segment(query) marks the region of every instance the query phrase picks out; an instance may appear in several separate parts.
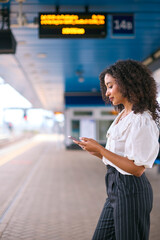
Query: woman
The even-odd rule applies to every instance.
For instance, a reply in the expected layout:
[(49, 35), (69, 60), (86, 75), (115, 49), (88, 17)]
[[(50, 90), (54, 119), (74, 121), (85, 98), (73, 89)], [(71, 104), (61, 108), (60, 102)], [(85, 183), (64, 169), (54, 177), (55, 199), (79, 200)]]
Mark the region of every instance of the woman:
[(130, 60), (125, 60), (116, 62), (116, 63), (103, 71), (100, 75), (100, 82), (103, 99), (107, 102), (111, 102), (120, 112), (110, 127), (107, 133), (107, 143), (105, 148), (92, 139), (84, 137), (80, 138), (81, 141), (73, 141), (83, 149), (100, 158), (107, 167), (106, 182), (107, 198), (99, 220), (92, 240), (109, 240), (113, 239), (120, 240), (149, 240), (150, 214), (152, 208), (153, 198), (152, 188), (144, 173), (146, 168), (152, 168), (154, 162), (159, 150), (159, 144), (158, 142), (159, 132), (156, 122), (158, 124), (160, 108), (156, 99), (156, 83), (148, 69), (138, 61)]

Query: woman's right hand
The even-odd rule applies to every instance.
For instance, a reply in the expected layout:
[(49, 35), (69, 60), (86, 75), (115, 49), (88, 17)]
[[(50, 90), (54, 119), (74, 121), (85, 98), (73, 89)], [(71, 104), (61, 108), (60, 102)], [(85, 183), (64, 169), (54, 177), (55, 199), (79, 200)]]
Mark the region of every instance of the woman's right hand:
[(91, 154), (101, 159), (103, 158), (101, 157), (103, 157), (99, 151), (99, 147), (102, 147), (99, 143), (94, 140), (95, 139), (81, 137), (80, 140), (81, 141), (73, 140), (73, 142), (77, 144), (84, 150), (85, 150)]

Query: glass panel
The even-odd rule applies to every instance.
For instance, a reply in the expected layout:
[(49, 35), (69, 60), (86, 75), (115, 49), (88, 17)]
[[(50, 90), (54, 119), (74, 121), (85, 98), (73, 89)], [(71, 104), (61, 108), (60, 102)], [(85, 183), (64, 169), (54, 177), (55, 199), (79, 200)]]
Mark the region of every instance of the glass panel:
[(106, 115), (110, 115), (112, 114), (108, 111), (103, 111), (102, 110), (101, 115), (106, 116)]
[(71, 131), (71, 136), (76, 137), (74, 138), (79, 138), (80, 136), (80, 121), (78, 120), (72, 120)]
[(102, 111), (101, 114), (103, 116), (110, 115), (108, 116), (113, 115), (117, 115), (119, 113), (115, 110), (111, 110), (113, 111)]
[(106, 135), (107, 131), (112, 123), (114, 121), (112, 120), (99, 120), (99, 140), (105, 140), (106, 142)]
[(93, 112), (92, 114), (92, 111), (74, 111), (74, 115), (77, 116), (92, 116)]

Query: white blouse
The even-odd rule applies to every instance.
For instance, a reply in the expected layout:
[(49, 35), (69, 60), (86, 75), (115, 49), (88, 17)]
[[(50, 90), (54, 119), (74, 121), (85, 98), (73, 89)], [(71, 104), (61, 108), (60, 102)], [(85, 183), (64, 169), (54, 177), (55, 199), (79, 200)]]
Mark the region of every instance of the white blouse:
[[(121, 111), (111, 125), (107, 132), (107, 140), (106, 149), (118, 155), (126, 157), (130, 160), (134, 161), (135, 165), (140, 166), (144, 166), (147, 168), (151, 168), (158, 154), (159, 150), (159, 144), (158, 140), (159, 136), (159, 130), (155, 122), (152, 118), (148, 110), (141, 114), (140, 113), (136, 114), (132, 111), (126, 117), (119, 121), (118, 121), (122, 114), (124, 110)], [(102, 159), (105, 165), (110, 165), (117, 169), (121, 173), (125, 175), (132, 175), (126, 172), (118, 167), (112, 163), (104, 157)]]

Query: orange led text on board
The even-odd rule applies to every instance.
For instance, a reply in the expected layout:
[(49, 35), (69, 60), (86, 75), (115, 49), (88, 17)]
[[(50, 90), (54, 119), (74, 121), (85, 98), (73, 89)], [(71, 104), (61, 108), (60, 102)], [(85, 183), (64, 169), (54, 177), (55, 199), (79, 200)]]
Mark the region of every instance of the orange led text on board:
[(105, 16), (103, 15), (97, 14), (99, 15), (94, 14), (90, 17), (92, 18), (79, 18), (79, 16), (77, 15), (71, 14), (73, 15), (65, 14), (61, 14), (57, 15), (53, 14), (42, 14), (40, 17), (41, 26), (42, 25), (57, 25), (55, 26), (62, 25), (104, 25), (105, 23)]

